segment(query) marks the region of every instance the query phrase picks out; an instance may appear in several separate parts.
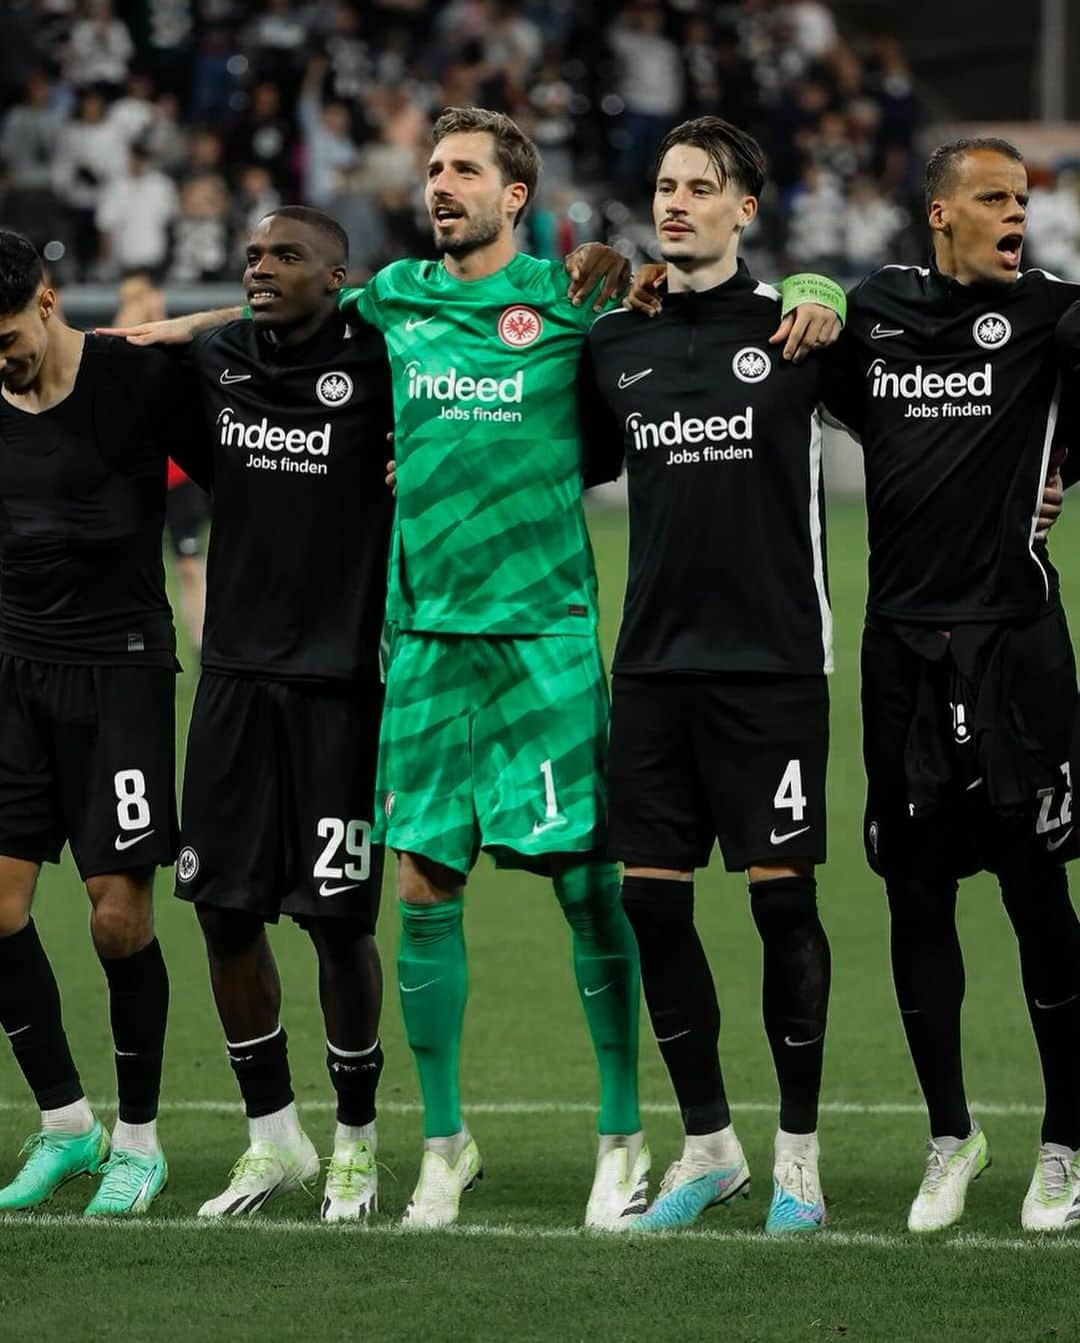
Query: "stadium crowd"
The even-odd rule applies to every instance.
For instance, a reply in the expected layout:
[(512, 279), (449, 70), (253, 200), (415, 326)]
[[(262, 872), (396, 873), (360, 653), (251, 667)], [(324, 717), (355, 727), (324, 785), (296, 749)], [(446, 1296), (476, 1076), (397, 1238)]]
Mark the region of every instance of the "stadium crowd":
[(175, 283), (232, 278), (250, 222), (284, 200), (326, 208), (344, 223), (359, 272), (431, 247), (420, 195), (430, 124), (443, 106), (476, 103), (509, 112), (541, 146), (546, 170), (527, 245), (542, 255), (559, 255), (582, 238), (599, 236), (640, 257), (652, 238), (645, 207), (650, 159), (664, 129), (683, 117), (717, 112), (758, 135), (769, 151), (775, 187), (748, 246), (773, 264), (853, 275), (889, 257), (921, 255), (915, 139), (920, 106), (902, 50), (891, 36), (847, 41), (824, 0), (623, 0), (572, 4), (567, 0), (367, 0), (363, 3), (280, 0), (12, 0), (0, 14), (0, 151), (3, 219), (39, 242), (60, 280), (110, 280), (139, 267)]

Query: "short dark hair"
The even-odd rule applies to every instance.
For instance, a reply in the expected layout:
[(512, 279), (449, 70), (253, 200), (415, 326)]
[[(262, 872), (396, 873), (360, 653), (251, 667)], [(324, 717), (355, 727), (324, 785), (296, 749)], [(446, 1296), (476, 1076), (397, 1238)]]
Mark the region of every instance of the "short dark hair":
[(654, 164), (654, 180), (658, 175), (664, 158), (670, 149), (678, 145), (690, 145), (704, 150), (715, 168), (722, 188), (726, 188), (730, 181), (749, 195), (759, 198), (764, 187), (768, 168), (766, 156), (761, 146), (752, 136), (720, 117), (703, 116), (681, 123), (666, 134), (657, 151)]
[(508, 115), (477, 107), (454, 107), (445, 109), (433, 125), (432, 144), (436, 146), (449, 135), (459, 133), (489, 133), (495, 142), (495, 157), (504, 185), (521, 181), (527, 188), (526, 202), (514, 217), (514, 228), (525, 215), (535, 195), (541, 164), (540, 155), (536, 145)]
[(337, 221), (324, 212), (310, 207), (298, 205), (284, 205), (270, 211), (264, 218), (286, 217), (305, 224), (317, 230), (330, 239), (339, 251), (343, 264), (349, 261), (349, 240), (345, 231)]
[(954, 189), (958, 161), (966, 154), (979, 151), (992, 151), (1024, 165), (1024, 157), (1014, 144), (1000, 137), (961, 137), (943, 144), (934, 150), (926, 165), (925, 174), (925, 204), (928, 211), (934, 199)]
[(28, 238), (13, 230), (0, 228), (0, 314), (8, 316), (22, 311), (34, 297), (45, 277), (43, 262), (37, 250)]

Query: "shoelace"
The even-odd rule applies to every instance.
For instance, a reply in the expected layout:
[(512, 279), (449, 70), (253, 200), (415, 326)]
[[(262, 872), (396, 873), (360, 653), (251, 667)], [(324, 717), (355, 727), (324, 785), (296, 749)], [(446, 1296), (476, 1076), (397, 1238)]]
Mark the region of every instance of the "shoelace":
[(134, 1196), (146, 1176), (146, 1171), (135, 1163), (131, 1155), (122, 1151), (114, 1151), (108, 1160), (100, 1169), (105, 1181), (116, 1187), (116, 1192), (128, 1196)]
[(659, 1192), (657, 1197), (662, 1197), (670, 1193), (681, 1180), (681, 1161), (676, 1161), (669, 1166), (662, 1180)]
[(358, 1183), (371, 1175), (375, 1169), (375, 1163), (368, 1152), (364, 1157), (340, 1159), (332, 1157), (328, 1161), (327, 1180), (333, 1192), (347, 1195), (354, 1192), (354, 1182)]
[(1040, 1165), (1042, 1173), (1042, 1181), (1047, 1197), (1054, 1200), (1063, 1198), (1070, 1188), (1072, 1177), (1071, 1163), (1065, 1158), (1055, 1153), (1040, 1154)]
[(932, 1141), (928, 1145), (928, 1155), (926, 1171), (923, 1182), (924, 1188), (929, 1192), (937, 1192), (945, 1176), (948, 1159), (956, 1153), (947, 1154)]
[(799, 1202), (809, 1204), (817, 1200), (808, 1196), (808, 1189), (809, 1181), (806, 1163), (796, 1158), (790, 1158), (777, 1169), (777, 1179), (782, 1188), (790, 1192), (797, 1188), (798, 1192), (796, 1196)]
[(258, 1156), (245, 1152), (237, 1161), (230, 1174), (229, 1184), (230, 1188), (247, 1178), (261, 1178), (277, 1159), (268, 1155)]

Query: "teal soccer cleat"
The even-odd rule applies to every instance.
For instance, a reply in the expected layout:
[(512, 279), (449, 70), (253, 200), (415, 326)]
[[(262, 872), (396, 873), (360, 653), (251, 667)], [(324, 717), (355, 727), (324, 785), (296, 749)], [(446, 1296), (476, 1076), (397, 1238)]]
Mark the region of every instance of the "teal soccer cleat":
[(29, 1210), (47, 1202), (59, 1188), (80, 1175), (93, 1175), (99, 1171), (109, 1154), (110, 1141), (100, 1123), (96, 1121), (88, 1133), (79, 1135), (64, 1134), (46, 1130), (30, 1135), (19, 1153), (26, 1156), (25, 1162), (13, 1180), (0, 1191), (0, 1212)]

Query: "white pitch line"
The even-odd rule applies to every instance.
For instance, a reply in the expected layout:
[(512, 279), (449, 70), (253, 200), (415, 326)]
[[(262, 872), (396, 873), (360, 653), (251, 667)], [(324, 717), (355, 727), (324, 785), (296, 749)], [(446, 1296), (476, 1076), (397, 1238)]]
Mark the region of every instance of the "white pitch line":
[[(374, 1236), (422, 1241), (434, 1234), (462, 1239), (567, 1240), (611, 1246), (623, 1239), (639, 1249), (656, 1237), (594, 1233), (578, 1227), (479, 1223), (462, 1224), (438, 1233), (416, 1231), (391, 1222), (351, 1226), (325, 1225), (317, 1220), (232, 1218), (210, 1221), (193, 1217), (86, 1218), (77, 1214), (45, 1215), (0, 1214), (0, 1229), (76, 1229), (100, 1234), (174, 1231), (258, 1235)], [(1080, 1240), (1061, 1236), (1012, 1237), (962, 1233), (951, 1238), (934, 1238), (933, 1250), (1073, 1252), (1080, 1250)], [(801, 1243), (818, 1248), (830, 1246), (890, 1250), (923, 1250), (925, 1242), (910, 1235), (825, 1230)], [(762, 1232), (695, 1230), (661, 1233), (659, 1240), (680, 1243), (690, 1241), (789, 1250), (792, 1241), (780, 1242)]]
[[(585, 1102), (559, 1101), (516, 1101), (500, 1102), (484, 1101), (464, 1104), (464, 1110), (471, 1115), (596, 1115), (598, 1106)], [(820, 1113), (827, 1115), (872, 1116), (925, 1115), (925, 1107), (917, 1102), (861, 1102), (827, 1101), (820, 1104)], [(160, 1113), (243, 1113), (243, 1103), (236, 1099), (204, 1100), (165, 1099), (160, 1102)], [(970, 1109), (983, 1115), (996, 1116), (1037, 1116), (1043, 1114), (1043, 1106), (1027, 1103), (971, 1102)], [(378, 1110), (384, 1114), (409, 1115), (423, 1113), (420, 1102), (378, 1101)], [(732, 1111), (746, 1113), (774, 1113), (777, 1109), (777, 1101), (731, 1102)], [(314, 1113), (335, 1111), (336, 1102), (330, 1099), (297, 1101), (299, 1109)], [(0, 1112), (32, 1110), (33, 1106), (29, 1099), (0, 1098)], [(674, 1114), (676, 1110), (672, 1104), (647, 1102), (640, 1105), (642, 1113), (651, 1115)], [(115, 1098), (99, 1098), (89, 1100), (94, 1109), (109, 1110), (115, 1108)]]

